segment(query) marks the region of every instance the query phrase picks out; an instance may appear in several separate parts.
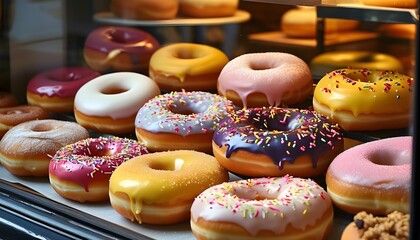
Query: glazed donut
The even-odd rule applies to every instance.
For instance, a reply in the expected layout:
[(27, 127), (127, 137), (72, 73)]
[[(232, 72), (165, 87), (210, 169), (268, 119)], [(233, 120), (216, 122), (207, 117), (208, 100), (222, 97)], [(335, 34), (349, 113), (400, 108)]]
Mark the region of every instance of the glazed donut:
[(343, 150), (343, 140), (341, 130), (336, 124), (332, 124), (325, 118), (313, 111), (305, 110), (271, 107), (267, 108), (242, 109), (231, 114), (219, 123), (213, 137), (213, 154), (223, 167), (232, 172), (242, 175), (255, 177), (272, 176), (282, 176), (286, 174), (302, 177), (308, 177), (317, 176), (325, 173), (329, 164), (336, 155)]
[(179, 5), (177, 0), (167, 0), (163, 1), (149, 0), (129, 0), (131, 1), (123, 0), (112, 0), (110, 6), (111, 10), (116, 16), (124, 19), (143, 20), (166, 20), (175, 18), (178, 12)]
[(76, 94), (74, 104), (74, 112), (76, 120), (79, 124), (87, 128), (106, 133), (117, 134), (128, 133), (134, 131), (134, 122), (137, 112), (147, 101), (155, 96), (160, 94), (160, 90), (156, 83), (146, 76), (137, 73), (127, 72), (117, 72), (103, 75), (94, 79), (83, 86), (79, 90)]
[(385, 7), (389, 7), (406, 8), (417, 8), (417, 1), (415, 0), (361, 0), (361, 1), (364, 5), (368, 5)]
[(388, 239), (409, 240), (409, 228), (410, 214), (404, 214), (400, 212), (396, 211), (390, 213), (386, 216), (375, 216), (364, 211), (357, 213), (354, 217), (354, 219), (344, 230), (341, 237), (341, 240), (365, 240)]
[(394, 23), (390, 24), (384, 24), (380, 26), (380, 30), (383, 35), (387, 37), (392, 38), (404, 39), (414, 41), (416, 37), (416, 24), (402, 23)]
[[(281, 18), (281, 25), (280, 27), (282, 31), (287, 37), (296, 38), (315, 38), (317, 35), (317, 16), (315, 7), (299, 6), (298, 8), (289, 10), (284, 13)], [(328, 34), (344, 32), (353, 30), (357, 29), (359, 25), (359, 21), (354, 20), (340, 19), (327, 18), (325, 21), (324, 30), (324, 34)]]
[(223, 69), (218, 79), (218, 93), (230, 100), (237, 106), (250, 107), (274, 106), (285, 105), (293, 105), (309, 98), (313, 90), (313, 81), (311, 73), (306, 63), (301, 59), (293, 55), (286, 53), (267, 52), (265, 53), (251, 53), (242, 55), (230, 61)]
[(379, 140), (358, 145), (343, 152), (334, 159), (327, 171), (326, 178), (327, 190), (336, 206), (345, 211), (352, 213), (356, 213), (360, 211), (366, 211), (374, 214), (385, 215), (395, 210), (405, 213), (409, 213), (409, 206), (411, 183), (412, 140), (409, 135), (402, 137), (396, 137)]
[(405, 69), (401, 61), (397, 58), (393, 56), (387, 54), (375, 52), (365, 51), (335, 51), (331, 52), (326, 52), (316, 56), (312, 59), (309, 65), (311, 71), (314, 77), (320, 79), (328, 73), (341, 68), (362, 69), (364, 68), (374, 70), (380, 70), (384, 71), (389, 70), (396, 71), (400, 73), (404, 73)]
[(392, 71), (382, 71), (362, 69), (340, 69), (331, 72), (324, 76), (317, 84), (314, 92), (313, 101), (313, 109), (325, 116), (329, 116), (333, 122), (337, 122), (342, 128), (348, 131), (368, 131), (403, 128), (409, 126), (411, 118), (411, 107), (414, 78)]
[(141, 144), (131, 139), (114, 137), (107, 138), (103, 137), (97, 138), (87, 138), (63, 147), (53, 156), (49, 165), (49, 177), (51, 185), (56, 192), (62, 197), (81, 202), (94, 202), (105, 201), (109, 199), (109, 179), (114, 170), (124, 162), (138, 156), (148, 153), (147, 149)]
[(86, 83), (99, 75), (99, 73), (87, 68), (81, 67), (65, 67), (51, 70), (40, 73), (35, 76), (28, 82), (26, 95), (28, 104), (33, 105), (40, 106), (49, 112), (67, 113), (71, 113), (73, 109), (74, 98), (78, 89)]
[(136, 132), (137, 139), (145, 144), (149, 150), (154, 151), (175, 150), (179, 150), (183, 149), (200, 151), (208, 153), (212, 153), (212, 139), (214, 130), (221, 119), (225, 117), (230, 110), (234, 107), (231, 102), (218, 95), (205, 92), (172, 92), (155, 97), (148, 102), (138, 111), (135, 122)]
[(222, 69), (229, 60), (227, 56), (221, 51), (213, 47), (201, 44), (187, 43), (175, 43), (161, 48), (154, 53), (150, 60), (149, 74), (151, 78), (157, 82), (161, 89), (164, 89), (170, 91), (178, 91), (182, 90), (191, 91), (198, 90), (203, 91), (216, 89), (217, 79)]
[(9, 93), (5, 92), (0, 92), (0, 108), (9, 107), (15, 106), (18, 105), (18, 102), (15, 96)]
[[(151, 35), (139, 29), (128, 27), (112, 26), (109, 26), (96, 29), (90, 33), (85, 41), (83, 51), (85, 60), (89, 67), (97, 71), (103, 72), (108, 71), (129, 71), (147, 73), (151, 56), (160, 46), (157, 40)], [(132, 1), (123, 1), (127, 3)]]
[(191, 208), (191, 228), (197, 239), (325, 239), (332, 227), (333, 219), (333, 207), (327, 192), (311, 179), (294, 178), (287, 175), (282, 177), (251, 179), (225, 183), (208, 188), (196, 198)]
[(181, 15), (189, 17), (203, 18), (222, 17), (226, 17), (233, 16), (236, 12), (238, 8), (239, 0), (179, 0), (179, 11)]
[(62, 147), (85, 138), (89, 137), (88, 131), (76, 123), (57, 120), (44, 119), (42, 120), (35, 120), (22, 123), (10, 129), (3, 137), (0, 142), (0, 160), (3, 166), (10, 172), (15, 175), (22, 176), (48, 176), (49, 163), (53, 155)]
[(203, 191), (211, 186), (227, 181), (229, 179), (227, 171), (220, 166), (216, 159), (210, 155), (204, 153), (188, 150), (179, 150), (156, 153), (152, 153), (140, 156), (123, 163), (111, 174), (109, 193), (111, 205), (118, 213), (132, 221), (138, 221), (139, 223), (160, 224), (171, 224), (186, 221), (190, 218), (190, 209), (195, 197)]
[(41, 119), (45, 119), (49, 118), (49, 113), (39, 106), (19, 105), (19, 106), (4, 108), (0, 108), (0, 140), (5, 133), (13, 127), (21, 123), (33, 120)]

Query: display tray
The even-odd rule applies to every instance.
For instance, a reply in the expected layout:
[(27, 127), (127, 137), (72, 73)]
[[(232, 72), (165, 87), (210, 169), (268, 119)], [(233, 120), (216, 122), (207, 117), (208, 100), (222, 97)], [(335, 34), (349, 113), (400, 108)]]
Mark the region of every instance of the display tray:
[[(287, 37), (285, 33), (281, 31), (272, 31), (270, 32), (266, 32), (250, 34), (248, 37), (249, 40), (257, 41), (274, 44), (284, 45), (309, 47), (313, 48), (317, 47), (317, 38), (293, 38)], [(324, 46), (331, 46), (335, 45), (355, 42), (374, 39), (379, 37), (379, 34), (377, 33), (358, 31), (352, 31), (348, 32), (342, 33), (325, 34)]]
[(229, 17), (211, 18), (189, 18), (177, 17), (173, 19), (167, 20), (137, 20), (123, 19), (116, 16), (111, 12), (102, 12), (94, 14), (94, 20), (97, 22), (107, 24), (112, 24), (128, 26), (191, 26), (214, 25), (218, 25), (238, 23), (244, 22), (250, 19), (250, 15), (248, 12), (241, 10), (237, 10), (235, 14)]

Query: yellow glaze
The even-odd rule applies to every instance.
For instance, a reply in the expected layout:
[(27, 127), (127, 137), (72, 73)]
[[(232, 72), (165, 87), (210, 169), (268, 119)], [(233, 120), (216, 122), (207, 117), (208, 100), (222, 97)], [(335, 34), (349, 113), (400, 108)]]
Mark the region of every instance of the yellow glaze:
[(194, 76), (216, 72), (220, 72), (229, 60), (227, 56), (221, 51), (216, 48), (209, 46), (200, 44), (188, 43), (175, 43), (159, 49), (153, 54), (150, 60), (150, 68), (155, 71), (160, 72), (168, 76), (176, 76), (182, 83), (187, 75)]
[(122, 193), (127, 194), (130, 200), (130, 207), (137, 219), (141, 224), (140, 214), (144, 205), (161, 205), (170, 204), (176, 202), (188, 202), (192, 204), (193, 200), (197, 196), (203, 191), (211, 186), (219, 184), (229, 180), (227, 171), (223, 168), (213, 156), (199, 152), (190, 150), (180, 150), (176, 151), (160, 152), (147, 154), (132, 159), (122, 164), (115, 170), (110, 179), (110, 194)]
[(409, 112), (411, 108), (413, 86), (414, 78), (391, 71), (382, 71), (362, 69), (339, 69), (329, 73), (322, 78), (316, 86), (314, 93), (314, 98), (317, 102), (326, 106), (331, 110), (332, 114), (337, 111), (348, 111), (353, 113), (356, 117), (362, 114), (380, 114), (384, 113), (391, 114), (405, 113)]

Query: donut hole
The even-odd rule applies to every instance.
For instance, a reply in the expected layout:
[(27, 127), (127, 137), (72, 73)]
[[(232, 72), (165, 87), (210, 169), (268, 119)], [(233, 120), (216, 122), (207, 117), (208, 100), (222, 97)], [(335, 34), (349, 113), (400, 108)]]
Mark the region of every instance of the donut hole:
[(113, 87), (109, 87), (101, 90), (101, 93), (104, 94), (108, 95), (115, 94), (120, 94), (125, 92), (129, 90), (121, 87), (117, 87), (115, 86)]
[(45, 132), (50, 131), (54, 128), (49, 124), (43, 123), (39, 124), (38, 124), (34, 126), (31, 130), (34, 132)]
[(378, 151), (371, 154), (368, 159), (373, 163), (379, 165), (397, 166), (398, 165), (410, 164), (411, 163), (411, 159), (412, 157), (410, 152), (408, 151), (394, 152), (390, 152), (386, 150), (381, 150), (383, 151)]
[(185, 60), (198, 58), (202, 56), (193, 51), (187, 49), (183, 49), (178, 51), (174, 54), (174, 58), (175, 57), (179, 59), (185, 59)]
[(357, 72), (353, 71), (347, 74), (346, 73), (346, 78), (347, 78), (351, 79), (355, 81), (364, 82), (368, 83), (373, 82), (371, 77), (367, 75), (364, 75), (362, 72), (358, 71)]
[(150, 168), (155, 170), (162, 171), (175, 171), (180, 170), (183, 166), (185, 162), (183, 159), (178, 158), (173, 161), (174, 162), (162, 161), (152, 161), (149, 165)]
[(266, 63), (257, 62), (253, 62), (251, 63), (250, 63), (249, 67), (253, 70), (258, 71), (271, 69), (273, 68)]
[(127, 31), (124, 31), (120, 29), (112, 29), (106, 33), (107, 37), (111, 40), (118, 43), (124, 43), (122, 44), (129, 43), (134, 43), (138, 42), (140, 38), (138, 36)]
[(262, 200), (272, 200), (275, 198), (273, 197), (267, 196), (258, 192), (254, 191), (249, 191), (245, 189), (236, 189), (235, 194), (238, 198), (242, 199), (251, 200), (261, 201)]

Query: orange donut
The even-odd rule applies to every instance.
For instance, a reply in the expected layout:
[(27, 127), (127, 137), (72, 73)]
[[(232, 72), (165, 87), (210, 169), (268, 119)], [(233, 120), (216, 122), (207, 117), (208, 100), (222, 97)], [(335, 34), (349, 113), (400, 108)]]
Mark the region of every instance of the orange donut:
[(21, 123), (33, 120), (50, 118), (48, 112), (42, 108), (38, 106), (21, 105), (19, 106), (3, 108), (0, 108), (0, 140), (6, 132), (13, 127)]
[(107, 138), (103, 137), (97, 138), (87, 138), (63, 147), (53, 156), (49, 165), (49, 177), (51, 185), (56, 192), (63, 197), (81, 202), (94, 202), (105, 201), (109, 199), (108, 193), (109, 191), (109, 178), (116, 168), (124, 162), (134, 157), (148, 153), (147, 149), (141, 144), (136, 141), (130, 139), (114, 137)]
[(48, 176), (48, 170), (51, 157), (62, 147), (85, 138), (89, 137), (88, 131), (76, 123), (56, 120), (34, 120), (19, 124), (8, 131), (3, 137), (0, 142), (0, 160), (3, 166), (10, 172), (15, 175), (22, 176)]
[(0, 108), (9, 107), (18, 105), (18, 102), (15, 96), (9, 93), (5, 92), (0, 92)]
[(146, 154), (125, 162), (118, 167), (111, 176), (109, 192), (111, 205), (118, 213), (132, 221), (138, 221), (139, 223), (160, 224), (172, 224), (184, 221), (190, 220), (190, 209), (195, 197), (203, 191), (211, 186), (227, 181), (229, 179), (227, 171), (222, 168), (215, 158), (204, 153), (188, 150), (180, 150)]
[(192, 17), (202, 18), (223, 17), (228, 17), (234, 15), (236, 12), (239, 4), (239, 0), (179, 0), (179, 11), (183, 16)]
[(282, 176), (286, 174), (302, 177), (318, 176), (326, 172), (328, 166), (335, 156), (343, 150), (343, 140), (341, 130), (336, 124), (332, 124), (325, 118), (313, 111), (272, 107), (266, 108), (243, 109), (229, 115), (218, 124), (213, 137), (213, 152), (218, 161), (229, 171), (242, 175), (255, 177), (272, 176)]
[(152, 0), (111, 0), (111, 11), (117, 16), (121, 18), (127, 19), (142, 20), (163, 20), (172, 19), (176, 17), (179, 7), (178, 0), (166, 0), (162, 1)]

